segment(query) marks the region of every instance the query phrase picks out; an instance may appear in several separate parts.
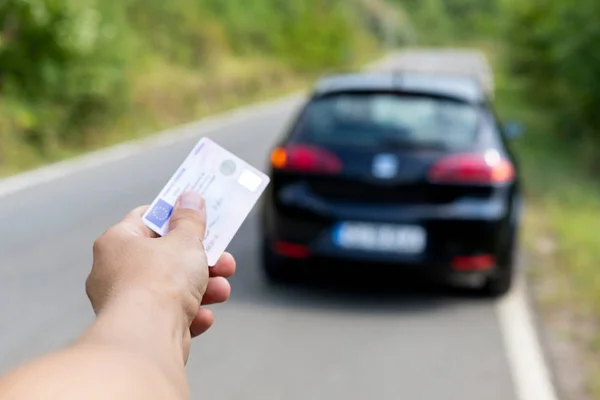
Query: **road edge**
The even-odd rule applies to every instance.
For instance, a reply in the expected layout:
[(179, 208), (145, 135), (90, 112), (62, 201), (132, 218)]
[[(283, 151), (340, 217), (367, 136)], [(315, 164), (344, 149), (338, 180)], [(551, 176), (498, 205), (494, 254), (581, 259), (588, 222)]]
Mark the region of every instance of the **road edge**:
[(244, 106), (206, 117), (202, 119), (147, 135), (142, 138), (127, 141), (101, 149), (85, 153), (81, 155), (4, 178), (0, 182), (0, 198), (16, 193), (23, 190), (67, 176), (71, 174), (129, 157), (149, 148), (158, 148), (163, 147), (208, 133), (221, 128), (241, 122), (245, 119), (254, 118), (258, 114), (271, 113), (292, 101), (296, 101), (302, 98), (304, 92), (298, 91), (275, 99)]
[(520, 273), (514, 284), (514, 289), (502, 298), (496, 301), (495, 306), (496, 313), (503, 340), (506, 355), (516, 395), (518, 400), (559, 400), (557, 393), (556, 381), (548, 357), (547, 350), (543, 345), (541, 338), (541, 328), (536, 322), (530, 296), (527, 289), (527, 279)]
[[(249, 104), (171, 128), (147, 135), (142, 138), (127, 141), (94, 151), (87, 152), (81, 155), (0, 179), (0, 198), (13, 194), (26, 189), (64, 177), (68, 175), (131, 156), (143, 150), (150, 148), (158, 148), (199, 136), (224, 127), (238, 123), (248, 118), (252, 118), (261, 113), (269, 113), (275, 111), (278, 107), (282, 107), (293, 101), (299, 101), (307, 92), (301, 90), (261, 102)], [(395, 53), (392, 52), (364, 66), (365, 70), (374, 70), (385, 69), (395, 57)]]

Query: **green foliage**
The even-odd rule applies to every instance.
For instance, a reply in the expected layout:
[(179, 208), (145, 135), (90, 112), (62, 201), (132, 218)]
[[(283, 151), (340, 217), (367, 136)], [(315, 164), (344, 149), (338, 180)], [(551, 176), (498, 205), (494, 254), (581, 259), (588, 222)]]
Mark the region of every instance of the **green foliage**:
[[(323, 70), (353, 65), (381, 39), (382, 33), (373, 29), (373, 25), (389, 27), (394, 21), (368, 11), (366, 4), (385, 0), (180, 0), (167, 1), (159, 0), (3, 0), (0, 4), (0, 170), (11, 170), (14, 165), (29, 166), (21, 155), (36, 153), (39, 160), (50, 160), (64, 156), (64, 152), (101, 146), (120, 129), (139, 129), (146, 120), (154, 120), (158, 125), (176, 123), (196, 116), (202, 99), (223, 106), (231, 96), (242, 97), (271, 85), (280, 85), (284, 77), (313, 75)], [(393, 35), (397, 32), (392, 28), (386, 35)], [(169, 115), (160, 112), (169, 109)]]
[(100, 10), (93, 1), (76, 1), (66, 2), (54, 0), (29, 1), (25, 0), (6, 0), (0, 4), (0, 96), (1, 101), (0, 122), (2, 144), (5, 148), (11, 134), (13, 141), (34, 148), (43, 155), (51, 158), (59, 143), (82, 144), (89, 140), (87, 127), (94, 125), (98, 127), (111, 115), (125, 104), (126, 82), (123, 72), (125, 40), (118, 23), (119, 17), (118, 10), (104, 6)]
[(600, 25), (597, 18), (600, 13), (600, 3), (592, 1), (568, 2), (557, 0), (531, 0), (525, 1), (515, 0), (504, 5), (509, 14), (509, 23), (507, 27), (510, 60), (513, 72), (524, 80), (534, 102), (546, 108), (560, 135), (555, 139), (562, 141), (567, 145), (580, 147), (584, 149), (583, 159), (590, 162), (595, 171), (600, 170), (599, 154), (596, 147), (600, 142), (600, 115), (597, 111), (600, 106), (600, 59), (598, 55), (600, 48)]
[(495, 34), (498, 30), (498, 19), (496, 18), (499, 8), (499, 0), (444, 0), (389, 0), (392, 2), (398, 4), (407, 10), (413, 22), (416, 26), (420, 43), (428, 45), (442, 45), (452, 42), (459, 42), (480, 40)]
[(429, 45), (460, 44), (490, 41), (503, 48), (505, 55), (504, 59), (510, 66), (511, 78), (524, 84), (524, 92), (533, 105), (547, 110), (551, 129), (545, 134), (564, 145), (574, 147), (580, 151), (580, 161), (596, 172), (600, 171), (600, 153), (597, 149), (600, 142), (600, 115), (597, 111), (600, 106), (600, 56), (600, 24), (597, 17), (600, 13), (600, 1), (534, 0), (390, 0), (406, 8), (416, 24), (420, 43)]

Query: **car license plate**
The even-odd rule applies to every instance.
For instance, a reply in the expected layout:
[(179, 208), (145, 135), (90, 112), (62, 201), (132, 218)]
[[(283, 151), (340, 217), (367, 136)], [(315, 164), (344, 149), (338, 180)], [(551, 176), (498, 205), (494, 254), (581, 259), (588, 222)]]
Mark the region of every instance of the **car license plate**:
[(336, 245), (343, 248), (385, 252), (408, 253), (413, 254), (420, 253), (424, 250), (426, 243), (426, 230), (419, 226), (409, 226), (385, 225), (362, 223), (341, 223), (334, 232), (334, 241)]

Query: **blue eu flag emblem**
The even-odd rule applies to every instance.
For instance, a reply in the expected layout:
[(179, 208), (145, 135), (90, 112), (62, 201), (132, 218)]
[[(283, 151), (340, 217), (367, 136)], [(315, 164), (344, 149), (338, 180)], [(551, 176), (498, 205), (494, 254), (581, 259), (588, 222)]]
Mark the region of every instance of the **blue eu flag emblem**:
[(146, 219), (153, 224), (159, 228), (162, 228), (165, 223), (170, 217), (173, 210), (173, 206), (164, 201), (161, 198), (155, 205), (147, 216)]

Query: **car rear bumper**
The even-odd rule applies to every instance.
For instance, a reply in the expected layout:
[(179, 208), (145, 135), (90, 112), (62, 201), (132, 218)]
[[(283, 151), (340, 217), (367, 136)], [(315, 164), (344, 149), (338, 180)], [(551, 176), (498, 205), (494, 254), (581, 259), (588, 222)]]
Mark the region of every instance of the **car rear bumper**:
[(417, 263), (386, 261), (375, 261), (371, 260), (361, 261), (346, 257), (329, 257), (312, 255), (306, 258), (289, 258), (278, 256), (279, 260), (278, 268), (284, 270), (295, 275), (300, 275), (320, 280), (327, 278), (332, 278), (336, 281), (349, 281), (370, 282), (375, 281), (384, 285), (411, 284), (418, 280), (424, 280), (437, 283), (464, 286), (481, 286), (487, 279), (499, 270), (495, 265), (488, 269), (476, 271), (455, 271), (449, 265), (439, 264)]
[[(368, 265), (370, 269), (377, 267), (387, 271), (415, 272), (421, 274), (452, 278), (475, 275), (482, 276), (492, 274), (503, 261), (502, 256), (511, 235), (511, 221), (508, 201), (499, 198), (481, 202), (474, 201), (442, 206), (381, 206), (375, 207), (367, 205), (322, 203), (326, 208), (312, 208), (266, 204), (263, 217), (264, 238), (273, 253), (280, 257), (312, 269), (312, 264), (329, 265)], [(335, 243), (334, 232), (337, 224), (346, 221), (414, 226), (423, 227), (427, 236), (424, 250), (416, 254), (360, 250), (340, 247)]]

